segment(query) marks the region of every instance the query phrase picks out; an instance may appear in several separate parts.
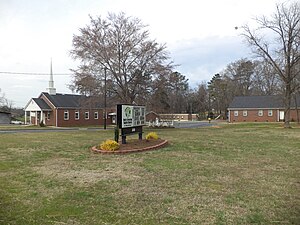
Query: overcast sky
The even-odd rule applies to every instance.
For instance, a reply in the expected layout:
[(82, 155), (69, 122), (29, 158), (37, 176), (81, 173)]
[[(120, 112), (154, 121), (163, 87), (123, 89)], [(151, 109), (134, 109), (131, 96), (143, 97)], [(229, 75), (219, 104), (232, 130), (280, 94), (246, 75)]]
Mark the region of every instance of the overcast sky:
[[(147, 24), (150, 35), (160, 43), (165, 43), (174, 63), (180, 65), (175, 69), (186, 76), (189, 80), (190, 86), (194, 87), (203, 81), (209, 81), (213, 75), (224, 69), (226, 65), (243, 57), (251, 58), (251, 53), (239, 35), (239, 30), (233, 29), (246, 23), (252, 24), (251, 20), (256, 16), (269, 15), (274, 11), (276, 3), (285, 1), (274, 0), (150, 0), (40, 0), (0, 0), (0, 88), (5, 93), (6, 97), (14, 102), (14, 106), (23, 107), (32, 97), (36, 97), (48, 87), (49, 75), (40, 76), (7, 74), (1, 72), (38, 73), (49, 73), (51, 56), (53, 61), (53, 73), (70, 73), (70, 68), (76, 68), (76, 63), (70, 58), (69, 53), (72, 47), (72, 34), (78, 34), (78, 29), (89, 23), (89, 15), (93, 16), (100, 15), (105, 18), (108, 12), (125, 12), (127, 16), (132, 16), (140, 18), (144, 24)], [(71, 81), (71, 75), (62, 76), (54, 75), (55, 86), (58, 93), (71, 93), (67, 86)]]

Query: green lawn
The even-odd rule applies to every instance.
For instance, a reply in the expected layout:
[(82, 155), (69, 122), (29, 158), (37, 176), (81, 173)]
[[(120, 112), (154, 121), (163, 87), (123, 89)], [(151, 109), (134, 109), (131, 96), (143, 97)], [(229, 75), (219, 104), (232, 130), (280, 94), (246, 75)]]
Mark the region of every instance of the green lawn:
[(82, 131), (65, 132), (0, 134), (0, 224), (88, 224), (198, 224), (300, 224), (300, 128), (285, 129), (279, 124), (231, 124), (213, 128), (156, 130), (161, 138), (169, 140), (170, 144), (164, 149), (148, 152), (124, 155), (103, 155), (91, 153), (89, 148), (108, 138), (113, 138), (113, 130), (101, 131)]

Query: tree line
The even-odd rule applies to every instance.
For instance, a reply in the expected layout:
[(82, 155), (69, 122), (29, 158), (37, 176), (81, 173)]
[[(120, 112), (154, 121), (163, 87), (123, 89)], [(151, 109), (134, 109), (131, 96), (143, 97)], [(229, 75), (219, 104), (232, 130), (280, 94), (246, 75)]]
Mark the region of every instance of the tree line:
[(116, 14), (110, 13), (107, 18), (98, 17), (90, 19), (90, 24), (79, 30), (79, 34), (73, 36), (73, 47), (70, 53), (73, 58), (80, 61), (80, 66), (73, 70), (74, 78), (70, 87), (74, 91), (102, 100), (105, 93), (107, 97), (109, 106), (118, 103), (145, 104), (148, 109), (160, 113), (198, 113), (204, 117), (206, 112), (213, 112), (226, 118), (226, 110), (234, 96), (247, 95), (274, 95), (279, 94), (283, 95), (285, 106), (285, 126), (289, 128), (290, 110), (292, 98), (299, 92), (300, 50), (300, 3), (296, 2), (277, 4), (275, 11), (270, 17), (263, 16), (253, 19), (257, 26), (253, 28), (247, 25), (235, 28), (241, 30), (241, 35), (257, 57), (254, 61), (244, 58), (231, 63), (222, 71), (214, 75), (208, 83), (203, 82), (195, 88), (191, 88), (185, 75), (175, 70), (176, 66), (171, 60), (165, 44), (160, 44), (150, 38), (149, 32), (140, 19), (127, 16), (123, 13)]

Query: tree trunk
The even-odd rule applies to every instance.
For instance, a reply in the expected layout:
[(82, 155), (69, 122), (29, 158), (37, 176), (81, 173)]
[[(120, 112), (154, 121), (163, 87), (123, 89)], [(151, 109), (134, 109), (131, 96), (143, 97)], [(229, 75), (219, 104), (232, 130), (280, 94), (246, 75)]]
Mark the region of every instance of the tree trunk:
[(295, 107), (297, 119), (297, 123), (299, 124), (300, 123), (299, 112), (297, 102), (297, 95), (296, 93), (294, 97), (295, 103)]
[(285, 106), (285, 110), (284, 123), (284, 128), (291, 128), (290, 123), (290, 115), (291, 99), (292, 98), (291, 91), (291, 86), (290, 82), (288, 82), (286, 83), (285, 94), (284, 102)]

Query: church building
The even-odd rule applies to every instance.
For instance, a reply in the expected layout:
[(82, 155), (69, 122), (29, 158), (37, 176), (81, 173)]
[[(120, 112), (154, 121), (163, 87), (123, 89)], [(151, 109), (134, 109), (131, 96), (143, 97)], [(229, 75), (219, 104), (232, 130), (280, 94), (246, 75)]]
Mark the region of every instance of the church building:
[(49, 87), (47, 88), (47, 92), (42, 92), (37, 98), (33, 98), (29, 100), (25, 107), (25, 124), (42, 125), (60, 127), (83, 126), (92, 126), (103, 125), (104, 123), (105, 111), (106, 113), (106, 124), (115, 124), (116, 117), (115, 110), (105, 110), (103, 106), (91, 98), (83, 95), (68, 94), (56, 93), (56, 88), (54, 87), (54, 83), (52, 69), (52, 64), (51, 62), (50, 70), (50, 74)]

